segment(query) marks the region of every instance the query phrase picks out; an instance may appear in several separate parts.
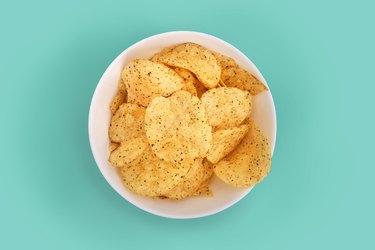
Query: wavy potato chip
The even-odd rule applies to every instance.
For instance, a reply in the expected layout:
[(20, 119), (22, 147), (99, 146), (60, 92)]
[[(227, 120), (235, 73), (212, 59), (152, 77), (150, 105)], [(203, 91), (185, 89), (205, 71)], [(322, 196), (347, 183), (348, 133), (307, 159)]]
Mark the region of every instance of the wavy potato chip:
[(214, 55), (210, 51), (203, 47), (199, 45), (192, 43), (184, 43), (176, 46), (169, 51), (165, 53), (160, 54), (157, 59), (159, 61), (170, 66), (182, 68), (186, 69), (194, 73), (201, 83), (207, 88), (213, 88), (217, 86), (219, 82), (221, 73), (221, 68)]
[(111, 142), (109, 146), (109, 149), (110, 153), (114, 151), (114, 150), (120, 146), (120, 144), (119, 143)]
[(204, 159), (203, 164), (203, 173), (202, 182), (201, 182), (199, 187), (198, 188), (191, 196), (207, 196), (212, 197), (213, 195), (213, 193), (209, 186), (210, 183), (212, 179), (213, 173), (213, 164), (211, 163), (206, 159)]
[(158, 97), (154, 98), (147, 108), (145, 116), (145, 122), (146, 134), (152, 149), (158, 157), (170, 162), (179, 162), (187, 158), (192, 159), (205, 157), (210, 147), (212, 136), (211, 128), (208, 124), (204, 108), (200, 100), (196, 97), (185, 91), (178, 91), (168, 98), (162, 97)]
[(245, 124), (238, 127), (220, 130), (214, 132), (212, 137), (212, 141), (211, 148), (207, 155), (207, 159), (212, 163), (216, 163), (228, 154), (238, 145), (249, 130), (249, 125)]
[(120, 105), (121, 105), (126, 102), (126, 91), (124, 91), (120, 89), (115, 96), (112, 101), (110, 108), (112, 115), (114, 115), (118, 109)]
[(168, 96), (184, 87), (184, 81), (177, 73), (170, 68), (162, 64), (148, 60), (137, 59), (132, 61), (126, 65), (122, 72), (122, 79), (126, 87), (128, 95), (128, 102), (137, 104), (146, 107), (153, 98), (157, 96)]
[(228, 128), (240, 125), (243, 120), (248, 116), (251, 111), (252, 106), (251, 97), (250, 93), (246, 91), (241, 90), (237, 88), (221, 87), (219, 88), (211, 89), (206, 92), (202, 95), (201, 100), (207, 113), (208, 119), (209, 124), (216, 129)]
[(119, 146), (110, 154), (109, 161), (113, 166), (119, 167), (123, 167), (132, 162), (138, 159), (148, 146), (148, 144), (145, 134), (144, 137), (134, 138), (124, 142)]
[(199, 82), (191, 72), (185, 69), (181, 68), (174, 68), (175, 72), (181, 77), (182, 77), (185, 83), (184, 87), (181, 89), (190, 93), (195, 96), (197, 96), (196, 82)]
[(160, 196), (166, 193), (178, 184), (182, 180), (194, 163), (193, 161), (188, 161), (188, 160), (178, 163), (167, 162), (158, 158), (152, 151), (150, 147), (147, 147), (145, 151), (143, 152), (140, 160), (129, 164), (121, 168), (121, 175), (124, 185), (134, 192), (140, 195), (153, 197)]
[(152, 61), (161, 63), (160, 59), (159, 61), (160, 56), (165, 54), (169, 52), (174, 48), (172, 47), (165, 47), (167, 48), (163, 48), (160, 52), (154, 54), (150, 59)]
[(121, 142), (136, 138), (142, 137), (144, 133), (144, 122), (145, 108), (135, 104), (127, 103), (123, 103), (119, 108), (112, 118), (109, 129), (109, 136), (112, 142)]
[(203, 196), (212, 197), (213, 195), (213, 193), (209, 186), (209, 184), (211, 180), (207, 180), (202, 183), (201, 184), (196, 191), (191, 194), (191, 196)]
[(222, 180), (228, 184), (237, 187), (250, 187), (262, 181), (269, 172), (271, 164), (271, 150), (269, 142), (267, 138), (263, 133), (256, 125), (254, 121), (249, 122), (249, 131), (238, 146), (229, 154), (220, 161), (214, 165), (214, 173)]
[(214, 52), (214, 55), (221, 66), (222, 70), (221, 76), (221, 80), (225, 86), (230, 87), (235, 87), (240, 89), (249, 91), (252, 95), (256, 95), (264, 91), (266, 91), (269, 89), (253, 75), (248, 72), (238, 65), (235, 60), (231, 58), (216, 52)]
[(203, 166), (203, 160), (204, 159), (200, 158), (194, 160), (194, 163), (189, 170), (187, 174), (183, 177), (181, 182), (179, 183), (169, 191), (163, 195), (167, 197), (173, 199), (181, 199), (186, 198), (193, 195), (195, 192), (200, 186), (204, 177), (204, 172), (205, 170)]

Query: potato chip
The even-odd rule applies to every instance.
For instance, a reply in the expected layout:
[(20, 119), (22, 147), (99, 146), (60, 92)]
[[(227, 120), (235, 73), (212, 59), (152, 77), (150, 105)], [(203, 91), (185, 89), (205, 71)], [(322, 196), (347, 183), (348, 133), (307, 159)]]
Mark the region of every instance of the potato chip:
[(193, 192), (191, 196), (205, 196), (212, 197), (213, 195), (213, 193), (209, 186), (210, 180), (207, 180), (202, 183), (201, 184), (196, 191)]
[(110, 108), (112, 115), (114, 115), (118, 109), (120, 105), (121, 105), (126, 102), (126, 91), (120, 90), (119, 90), (113, 99), (111, 104)]
[(264, 91), (266, 91), (269, 89), (265, 85), (254, 76), (242, 68), (236, 63), (234, 59), (223, 55), (219, 53), (215, 52), (214, 54), (222, 69), (221, 77), (221, 81), (223, 82), (225, 86), (230, 87), (235, 87), (240, 89), (249, 91), (252, 95), (256, 95)]
[(119, 91), (123, 91), (126, 92), (126, 87), (124, 82), (121, 78), (118, 83), (118, 89)]
[(126, 65), (122, 73), (122, 79), (126, 87), (128, 95), (128, 102), (137, 104), (146, 107), (153, 98), (157, 96), (168, 96), (184, 87), (184, 81), (177, 73), (170, 68), (160, 63), (145, 60), (137, 59)]
[(213, 164), (206, 159), (204, 159), (203, 162), (204, 174), (202, 180), (202, 182), (206, 182), (206, 181), (210, 180), (214, 173), (213, 170), (214, 167)]
[(182, 180), (194, 163), (191, 161), (186, 160), (179, 163), (172, 163), (159, 159), (152, 151), (150, 147), (146, 147), (148, 148), (143, 152), (140, 160), (121, 168), (121, 175), (123, 183), (132, 191), (140, 195), (153, 197), (160, 196), (166, 193), (178, 184)]
[(212, 163), (216, 163), (232, 151), (241, 141), (248, 131), (249, 125), (245, 124), (238, 127), (220, 130), (214, 132), (212, 138), (212, 142), (211, 147), (207, 155), (207, 159)]
[(242, 121), (246, 118), (251, 111), (252, 105), (250, 93), (236, 88), (221, 87), (209, 90), (203, 94), (201, 100), (207, 113), (208, 119), (209, 124), (216, 129), (228, 128), (240, 125)]
[(109, 161), (113, 166), (119, 167), (123, 167), (132, 162), (138, 159), (148, 146), (148, 144), (145, 134), (144, 137), (134, 138), (122, 143), (119, 147), (118, 147), (110, 154)]
[(171, 190), (164, 194), (167, 197), (173, 199), (181, 199), (186, 198), (193, 195), (194, 193), (200, 186), (205, 173), (204, 172), (205, 170), (203, 166), (203, 160), (204, 159), (200, 158), (194, 160), (194, 163), (189, 170), (187, 174), (183, 177), (182, 181), (175, 186)]
[(172, 47), (165, 47), (167, 48), (163, 48), (160, 52), (154, 54), (150, 59), (152, 61), (161, 63), (159, 59), (161, 55), (163, 55), (169, 52), (174, 48)]
[(204, 108), (200, 100), (196, 97), (185, 91), (178, 91), (168, 98), (162, 97), (158, 97), (154, 98), (147, 108), (145, 116), (145, 122), (146, 134), (153, 151), (160, 158), (170, 162), (179, 162), (187, 158), (193, 159), (205, 157), (210, 147), (212, 136), (211, 128), (208, 124)]
[(138, 138), (143, 136), (145, 132), (144, 131), (144, 122), (145, 108), (135, 104), (127, 103), (123, 103), (119, 108), (112, 118), (109, 129), (109, 135), (110, 139), (114, 142), (121, 142), (129, 140), (133, 138)]
[(230, 57), (228, 57), (224, 55), (217, 52), (212, 51), (212, 52), (220, 65), (222, 69), (222, 70), (226, 68), (233, 67), (238, 67), (238, 65), (234, 59)]
[(267, 138), (263, 133), (252, 120), (249, 124), (249, 131), (241, 142), (233, 151), (220, 161), (214, 165), (214, 173), (223, 181), (235, 187), (250, 187), (262, 181), (269, 171), (271, 164), (271, 150), (269, 142)]
[(197, 82), (199, 83), (199, 82), (191, 72), (185, 69), (181, 68), (174, 68), (175, 72), (181, 77), (182, 77), (185, 83), (184, 87), (181, 89), (184, 90), (195, 96), (197, 96), (197, 90), (195, 86), (196, 86)]
[(192, 43), (186, 43), (184, 44), (180, 44), (173, 48), (169, 52), (161, 54), (158, 58), (158, 62), (159, 61), (170, 66), (182, 68), (186, 69), (194, 73), (201, 83), (207, 88), (213, 88), (217, 86), (219, 82), (221, 73), (221, 68), (214, 55), (210, 51), (199, 45)]
[(111, 142), (109, 146), (109, 151), (112, 152), (121, 145), (119, 143)]

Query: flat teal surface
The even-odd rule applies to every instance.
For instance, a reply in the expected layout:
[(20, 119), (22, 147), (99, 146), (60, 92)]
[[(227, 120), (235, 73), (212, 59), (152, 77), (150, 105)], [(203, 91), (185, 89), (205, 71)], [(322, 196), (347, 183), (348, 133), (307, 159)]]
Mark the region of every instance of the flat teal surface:
[[(374, 235), (375, 217), (374, 153), (375, 104), (374, 60), (375, 56), (374, 1), (193, 1), (121, 1), (86, 1), (0, 1), (0, 245), (1, 249), (236, 249), (375, 249)], [(192, 30), (212, 34), (229, 42), (241, 50), (256, 64), (267, 80), (274, 96), (278, 119), (277, 143), (270, 175), (245, 198), (230, 209), (213, 216), (191, 220), (174, 220), (162, 218), (144, 212), (127, 202), (111, 189), (99, 172), (90, 151), (87, 128), (89, 104), (96, 85), (105, 69), (118, 54), (135, 42), (151, 35), (172, 30)]]

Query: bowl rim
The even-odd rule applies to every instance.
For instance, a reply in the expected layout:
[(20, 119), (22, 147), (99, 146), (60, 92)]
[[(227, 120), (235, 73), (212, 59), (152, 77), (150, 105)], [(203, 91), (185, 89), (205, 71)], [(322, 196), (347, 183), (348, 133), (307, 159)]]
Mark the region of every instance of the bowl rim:
[(265, 84), (268, 88), (270, 99), (273, 109), (272, 119), (274, 120), (275, 124), (272, 133), (274, 140), (271, 150), (271, 154), (273, 157), (277, 136), (277, 122), (276, 109), (272, 94), (267, 82), (262, 74), (253, 62), (241, 51), (231, 44), (215, 36), (206, 33), (194, 31), (180, 30), (182, 31), (172, 31), (159, 33), (145, 38), (134, 43), (129, 46), (113, 59), (100, 78), (95, 88), (90, 104), (88, 116), (88, 133), (90, 148), (96, 164), (100, 172), (106, 181), (111, 187), (114, 190), (123, 198), (139, 209), (154, 215), (165, 218), (174, 219), (191, 219), (204, 217), (216, 214), (234, 205), (244, 198), (253, 188), (254, 186), (249, 188), (244, 192), (235, 200), (217, 207), (211, 211), (204, 212), (193, 216), (172, 216), (155, 209), (142, 206), (142, 204), (129, 197), (125, 197), (112, 183), (108, 175), (104, 172), (102, 170), (98, 163), (99, 162), (98, 157), (94, 152), (94, 145), (92, 137), (92, 127), (91, 123), (93, 114), (93, 104), (98, 94), (98, 90), (104, 77), (108, 74), (109, 70), (115, 62), (132, 48), (138, 46), (138, 45), (162, 36), (175, 35), (195, 35), (204, 36), (214, 40), (216, 40), (235, 51), (246, 59), (247, 63), (251, 64), (252, 66), (263, 79)]

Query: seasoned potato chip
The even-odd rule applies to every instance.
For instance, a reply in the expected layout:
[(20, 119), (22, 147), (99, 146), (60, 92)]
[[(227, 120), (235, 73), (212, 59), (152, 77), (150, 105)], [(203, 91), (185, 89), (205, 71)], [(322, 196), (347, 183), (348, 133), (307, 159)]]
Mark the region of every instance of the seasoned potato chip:
[(207, 180), (202, 183), (201, 184), (195, 192), (193, 192), (191, 196), (205, 196), (212, 197), (213, 195), (213, 193), (209, 186), (210, 180), (211, 179)]
[(116, 114), (115, 113), (118, 109), (120, 105), (126, 102), (126, 91), (124, 91), (120, 89), (115, 96), (112, 101), (110, 108), (112, 115)]
[(188, 160), (178, 163), (172, 163), (159, 159), (152, 151), (150, 147), (147, 147), (145, 151), (143, 152), (140, 160), (121, 168), (121, 174), (124, 185), (128, 187), (132, 191), (140, 195), (153, 197), (160, 196), (166, 193), (180, 182), (188, 172), (194, 163)]
[(126, 87), (128, 95), (128, 102), (137, 104), (146, 107), (153, 98), (157, 96), (168, 96), (184, 87), (184, 81), (177, 73), (170, 68), (160, 63), (154, 62), (153, 61), (137, 59), (126, 65), (122, 73), (122, 79)]
[(175, 186), (171, 190), (164, 194), (167, 197), (173, 199), (179, 199), (186, 198), (193, 195), (194, 193), (200, 186), (205, 173), (204, 172), (205, 170), (203, 166), (203, 160), (204, 159), (201, 158), (194, 160), (194, 163), (189, 170), (187, 174), (183, 177), (182, 181)]
[(146, 135), (153, 150), (158, 157), (170, 162), (178, 162), (188, 158), (192, 159), (205, 157), (210, 147), (212, 136), (211, 128), (208, 124), (204, 108), (200, 100), (196, 97), (185, 91), (178, 91), (168, 98), (162, 97), (155, 97), (146, 109), (145, 120)]
[(121, 145), (119, 143), (111, 142), (109, 146), (109, 151), (112, 152)]
[(230, 87), (235, 87), (240, 89), (249, 91), (252, 95), (256, 95), (264, 91), (266, 91), (269, 89), (265, 85), (254, 76), (242, 68), (236, 63), (234, 59), (223, 55), (219, 53), (215, 52), (214, 54), (222, 69), (221, 77), (221, 81), (223, 82), (225, 86)]
[(212, 51), (212, 52), (220, 65), (223, 71), (225, 68), (234, 67), (238, 67), (238, 65), (234, 59), (230, 57), (228, 57), (217, 52)]
[(162, 63), (159, 60), (160, 56), (165, 54), (169, 52), (174, 48), (172, 47), (165, 47), (167, 48), (163, 48), (160, 52), (154, 54), (150, 59), (152, 61)]
[(192, 43), (187, 43), (181, 44), (173, 48), (168, 52), (159, 55), (157, 60), (170, 66), (182, 68), (186, 69), (194, 73), (203, 85), (207, 88), (213, 88), (217, 86), (219, 82), (221, 73), (221, 68), (214, 55), (210, 51), (199, 45)]
[(230, 128), (231, 127), (238, 126), (248, 115), (251, 111), (252, 104), (251, 99), (250, 93), (236, 88), (221, 87), (209, 90), (203, 94), (201, 100), (207, 113), (208, 119), (209, 124), (216, 129)]
[(249, 124), (249, 131), (241, 142), (233, 151), (220, 161), (214, 165), (214, 173), (223, 181), (235, 187), (250, 187), (260, 182), (269, 172), (271, 164), (271, 151), (269, 141), (260, 129), (256, 125), (252, 120)]
[(123, 167), (135, 160), (138, 159), (148, 146), (148, 144), (145, 134), (144, 137), (134, 138), (122, 143), (119, 147), (118, 147), (110, 154), (109, 161), (113, 166), (119, 167)]
[(118, 89), (119, 91), (123, 91), (126, 92), (126, 87), (122, 79), (120, 79), (118, 83)]
[(191, 72), (185, 69), (181, 68), (174, 68), (175, 72), (180, 76), (182, 77), (185, 83), (184, 87), (181, 89), (190, 93), (195, 96), (197, 96), (197, 90), (195, 86), (197, 85), (197, 81), (199, 84), (199, 82)]
[(138, 138), (144, 136), (144, 117), (146, 109), (135, 104), (127, 103), (123, 103), (119, 108), (115, 114), (112, 118), (111, 123), (109, 129), (109, 135), (110, 139), (114, 142), (120, 142), (129, 140), (133, 138)]
[(203, 162), (204, 174), (202, 179), (202, 183), (203, 182), (210, 180), (214, 173), (213, 170), (214, 167), (213, 164), (206, 159), (205, 158)]
[(227, 129), (219, 130), (213, 133), (212, 140), (211, 148), (207, 155), (207, 159), (212, 163), (216, 163), (232, 151), (241, 141), (248, 131), (249, 125), (245, 124), (238, 127), (231, 128)]

